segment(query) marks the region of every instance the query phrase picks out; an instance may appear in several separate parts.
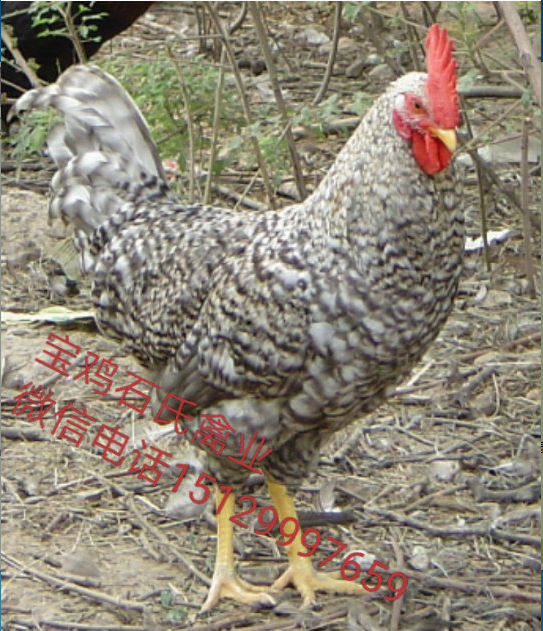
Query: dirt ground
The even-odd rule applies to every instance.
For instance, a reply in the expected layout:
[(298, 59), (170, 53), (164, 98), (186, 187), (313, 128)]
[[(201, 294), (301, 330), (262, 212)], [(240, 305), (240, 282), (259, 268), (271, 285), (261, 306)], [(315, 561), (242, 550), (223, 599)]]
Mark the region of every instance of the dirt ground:
[[(364, 599), (321, 594), (314, 611), (301, 611), (299, 595), (291, 588), (279, 594), (276, 608), (258, 611), (224, 600), (208, 614), (198, 614), (212, 573), (216, 542), (213, 511), (207, 504), (202, 511), (187, 499), (192, 473), (174, 496), (171, 491), (177, 475), (166, 470), (156, 486), (105, 461), (86, 435), (80, 447), (51, 435), (54, 416), (45, 417), (44, 429), (13, 413), (17, 394), (25, 383), (43, 384), (60, 406), (72, 401), (102, 424), (119, 425), (137, 447), (143, 438), (176, 454), (176, 461), (202, 468), (198, 452), (158, 434), (148, 413), (137, 424), (117, 395), (96, 396), (90, 384), (64, 377), (37, 363), (50, 333), (65, 336), (83, 349), (119, 363), (118, 376), (130, 371), (144, 375), (143, 369), (114, 343), (100, 335), (89, 317), (57, 324), (42, 315), (35, 321), (23, 318), (55, 305), (79, 312), (90, 310), (89, 283), (68, 281), (53, 257), (64, 235), (63, 226), (47, 224), (47, 188), (52, 172), (36, 162), (26, 163), (18, 181), (5, 159), (2, 178), (2, 629), (11, 630), (245, 630), (367, 631), (394, 630), (526, 631), (540, 628), (540, 436), (540, 300), (530, 294), (526, 270), (523, 217), (510, 195), (521, 198), (520, 162), (516, 156), (489, 162), (499, 181), (488, 186), (485, 197), (490, 231), (508, 231), (501, 241), (490, 246), (491, 271), (487, 271), (481, 248), (466, 250), (465, 268), (454, 312), (431, 350), (387, 404), (337, 437), (322, 454), (318, 470), (302, 483), (296, 496), (303, 523), (346, 544), (345, 554), (360, 550), (364, 571), (374, 559), (407, 576), (406, 594), (392, 603), (383, 597), (391, 594), (382, 590)], [(287, 84), (293, 102), (309, 105), (325, 69), (327, 54), (304, 39), (304, 28), (332, 34), (332, 3), (266, 3), (268, 25), (284, 48), (277, 65), (290, 64), (300, 80)], [(157, 3), (151, 12), (104, 51), (96, 61), (144, 47), (150, 57), (154, 42), (181, 20), (186, 34), (196, 27), (190, 3)], [(243, 578), (269, 584), (286, 568), (284, 550), (275, 544), (275, 537), (254, 535), (254, 518), (247, 529), (236, 528), (236, 559)], [(499, 140), (519, 140), (524, 115), (518, 107), (489, 127), (512, 103), (501, 99), (469, 99), (468, 113), (480, 146), (500, 147)], [(345, 79), (344, 70), (356, 58), (375, 53), (359, 22), (344, 24), (342, 34), (354, 41), (354, 49), (341, 48), (329, 89), (348, 100), (362, 80), (368, 93), (380, 93), (388, 81), (385, 71), (363, 80)], [(310, 189), (322, 175), (345, 138), (333, 135), (314, 140), (303, 167)], [(465, 211), (469, 238), (480, 237), (479, 191), (474, 167), (467, 167)], [(487, 63), (501, 55), (515, 69), (517, 55), (504, 26), (486, 44)], [(536, 156), (529, 165), (527, 193), (531, 217), (539, 224), (540, 176)], [(258, 46), (248, 17), (232, 41), (236, 48), (258, 58)], [(496, 24), (491, 3), (479, 3), (483, 34)], [(532, 257), (539, 289), (540, 233), (534, 228)], [(263, 507), (269, 498), (259, 478), (249, 491)], [(386, 32), (404, 38), (403, 25), (386, 20)], [(452, 24), (456, 16), (445, 2), (439, 20)], [(377, 3), (390, 15), (400, 15), (397, 3)], [(422, 24), (417, 3), (405, 3), (413, 19)], [(257, 90), (250, 72), (244, 75), (248, 91)], [(235, 178), (226, 171), (223, 183), (236, 189)], [(492, 85), (505, 86), (497, 72), (488, 79)], [(460, 55), (462, 71), (469, 69), (468, 57)]]

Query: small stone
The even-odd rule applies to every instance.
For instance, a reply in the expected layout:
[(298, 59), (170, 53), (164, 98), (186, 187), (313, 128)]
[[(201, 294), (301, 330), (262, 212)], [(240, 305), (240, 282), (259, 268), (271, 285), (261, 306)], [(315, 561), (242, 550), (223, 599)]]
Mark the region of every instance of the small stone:
[(324, 481), (319, 491), (318, 501), (319, 503), (319, 508), (323, 511), (327, 512), (340, 509), (335, 508), (335, 488), (336, 484), (334, 478)]
[(356, 562), (361, 568), (364, 571), (370, 568), (373, 564), (376, 558), (373, 554), (357, 550), (352, 553), (353, 555), (352, 560)]
[(77, 551), (70, 555), (64, 558), (62, 566), (63, 570), (70, 574), (89, 577), (100, 577), (100, 572), (93, 559), (89, 551), (82, 550), (81, 551)]
[(51, 291), (55, 294), (61, 297), (67, 296), (68, 291), (67, 284), (67, 280), (65, 276), (54, 276), (49, 279), (49, 286)]
[(414, 546), (412, 554), (409, 561), (409, 565), (414, 569), (418, 571), (423, 572), (427, 571), (430, 565), (430, 558), (426, 549), (422, 546)]
[(519, 457), (519, 458), (503, 461), (491, 470), (496, 473), (500, 473), (508, 476), (525, 477), (533, 472), (533, 462), (523, 457)]
[(364, 63), (365, 66), (374, 67), (384, 63), (384, 61), (382, 57), (375, 53), (372, 53), (365, 58)]
[[(339, 53), (347, 53), (352, 52), (358, 49), (356, 42), (352, 39), (348, 37), (341, 36), (338, 41), (337, 49)], [(319, 52), (324, 53), (329, 53), (333, 46), (332, 41), (328, 41), (319, 47)]]
[(320, 32), (310, 27), (304, 30), (304, 34), (305, 38), (309, 44), (319, 46), (327, 43), (330, 41), (329, 37), (325, 34)]
[(430, 476), (436, 479), (441, 481), (448, 482), (452, 481), (460, 469), (460, 467), (457, 461), (437, 461), (431, 464), (430, 471)]
[(360, 77), (365, 66), (364, 60), (358, 59), (349, 65), (345, 71), (345, 77), (354, 79)]
[(35, 475), (30, 477), (25, 477), (21, 482), (22, 489), (28, 497), (34, 497), (40, 495), (40, 489), (39, 480)]
[(190, 499), (189, 494), (194, 488), (194, 484), (197, 478), (195, 474), (189, 473), (185, 478), (184, 482), (176, 492), (168, 495), (168, 499), (164, 511), (169, 518), (184, 521), (198, 518), (205, 509), (206, 504), (199, 504), (194, 502)]
[(488, 390), (476, 396), (473, 400), (471, 404), (474, 409), (478, 415), (486, 416), (490, 416), (494, 414), (496, 410), (496, 404), (494, 392), (493, 390)]
[(490, 289), (482, 302), (482, 306), (488, 309), (494, 309), (500, 307), (509, 306), (512, 300), (511, 295), (507, 292), (499, 290)]
[(383, 63), (376, 66), (370, 71), (368, 75), (370, 78), (382, 80), (389, 80), (394, 78), (394, 74), (388, 65)]
[(27, 384), (29, 380), (22, 373), (19, 372), (15, 373), (10, 373), (3, 376), (2, 383), (3, 387), (7, 389), (16, 390), (20, 390), (23, 385)]
[(255, 59), (251, 64), (251, 71), (253, 75), (258, 76), (268, 69), (267, 68), (265, 61), (261, 59)]
[(282, 196), (295, 201), (300, 201), (298, 189), (296, 183), (292, 182), (287, 182), (283, 183), (277, 192)]
[(241, 57), (237, 62), (238, 68), (243, 69), (250, 69), (251, 67), (251, 63), (252, 63), (250, 59), (246, 57)]
[(345, 36), (341, 36), (338, 41), (338, 50), (342, 52), (346, 52), (358, 49), (357, 43), (352, 39)]

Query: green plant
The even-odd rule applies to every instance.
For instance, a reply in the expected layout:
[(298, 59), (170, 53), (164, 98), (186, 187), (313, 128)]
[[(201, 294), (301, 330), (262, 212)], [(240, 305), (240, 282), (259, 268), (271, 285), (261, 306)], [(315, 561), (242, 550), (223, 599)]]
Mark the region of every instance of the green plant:
[(360, 12), (363, 8), (364, 2), (345, 2), (343, 8), (343, 13), (342, 17), (348, 22), (354, 23)]
[(34, 158), (43, 156), (46, 137), (56, 121), (58, 121), (58, 116), (51, 110), (44, 111), (40, 110), (30, 112), (21, 119), (19, 127), (14, 135), (3, 138), (2, 142), (10, 157), (15, 163), (17, 167), (17, 174), (19, 175), (24, 160), (30, 157)]
[[(59, 36), (71, 39), (77, 49), (75, 39), (78, 38), (80, 42), (99, 42), (101, 37), (95, 34), (99, 27), (92, 22), (102, 19), (107, 13), (91, 13), (91, 8), (78, 3), (76, 12), (72, 12), (72, 2), (50, 1), (38, 0), (30, 5), (29, 12), (33, 15), (32, 26), (36, 28), (41, 28), (37, 36), (41, 38), (52, 36)], [(75, 31), (72, 33), (72, 24)]]
[(518, 2), (516, 3), (519, 14), (523, 21), (527, 24), (537, 24), (540, 18), (541, 8), (541, 2), (526, 1), (528, 2)]
[(357, 92), (354, 96), (352, 103), (350, 105), (349, 109), (362, 118), (373, 103), (374, 97), (364, 92)]
[[(189, 132), (184, 99), (175, 66), (177, 62), (185, 84), (192, 119), (195, 159), (204, 169), (207, 164), (207, 153), (210, 149), (214, 99), (219, 76), (219, 67), (202, 56), (173, 60), (171, 49), (159, 48), (151, 54), (148, 49), (142, 47), (142, 55), (131, 53), (129, 57), (121, 52), (106, 57), (100, 65), (128, 89), (145, 118), (162, 157), (176, 159), (181, 173), (186, 174), (189, 157)], [(257, 102), (252, 105), (254, 123), (246, 125), (236, 88), (227, 81), (224, 88), (218, 137), (220, 149), (213, 168), (215, 177), (234, 164), (239, 169), (253, 172), (256, 166), (256, 159), (249, 140), (252, 135), (256, 136), (261, 151), (269, 167), (273, 184), (277, 190), (286, 175), (290, 174), (291, 165), (284, 135), (284, 124), (274, 102)], [(342, 102), (338, 94), (333, 94), (316, 106), (300, 104), (291, 105), (288, 111), (292, 126), (306, 125), (323, 138), (326, 125), (339, 117), (345, 109), (363, 115), (371, 102), (371, 97), (363, 93), (357, 93), (350, 104)], [(33, 116), (22, 127), (13, 148), (13, 157), (19, 161), (31, 154), (40, 153), (51, 117), (38, 114), (37, 118)], [(182, 192), (184, 177), (174, 185)]]
[[(185, 113), (185, 105), (181, 95), (181, 90), (174, 66), (166, 51), (160, 49), (154, 58), (148, 58), (128, 64), (123, 56), (116, 55), (107, 58), (101, 66), (128, 88), (150, 127), (151, 133), (163, 157), (176, 158), (183, 173), (188, 159), (188, 131)], [(196, 146), (195, 153), (201, 160), (203, 151), (209, 148), (210, 126), (213, 114), (213, 105), (219, 70), (202, 57), (197, 57), (182, 61), (181, 68), (190, 98), (190, 107), (195, 127)], [(233, 92), (226, 91), (223, 100), (221, 127), (224, 131), (238, 133), (243, 123), (243, 119)], [(222, 161), (216, 168), (224, 167), (227, 161)]]
[(168, 612), (168, 619), (172, 621), (178, 621), (183, 619), (187, 617), (187, 609), (182, 606), (172, 604), (173, 600), (173, 595), (171, 590), (163, 590), (160, 594), (160, 603), (163, 608)]
[(478, 15), (475, 3), (462, 1), (451, 3), (449, 10), (454, 16), (455, 20), (448, 25), (450, 34), (456, 39), (462, 42), (463, 46), (463, 52), (470, 61), (473, 66), (483, 71), (485, 75), (489, 73), (481, 57), (480, 52), (477, 47), (477, 43), (480, 36), (481, 21)]

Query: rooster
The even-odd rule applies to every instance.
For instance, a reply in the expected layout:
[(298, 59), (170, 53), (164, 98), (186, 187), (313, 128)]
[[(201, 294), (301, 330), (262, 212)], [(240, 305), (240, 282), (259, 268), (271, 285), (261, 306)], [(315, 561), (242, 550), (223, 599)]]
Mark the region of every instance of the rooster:
[[(156, 410), (168, 392), (198, 404), (191, 412), (223, 415), (238, 434), (263, 436), (272, 452), (259, 463), (280, 520), (297, 517), (294, 500), (287, 487), (297, 485), (317, 462), (320, 449), (330, 436), (380, 405), (425, 352), (450, 314), (461, 271), (464, 223), (453, 162), (459, 116), (452, 44), (445, 29), (433, 24), (426, 37), (426, 73), (410, 73), (396, 80), (369, 110), (317, 189), (305, 201), (276, 212), (246, 213), (181, 202), (170, 192), (161, 161), (140, 111), (118, 82), (96, 67), (80, 66), (69, 68), (54, 85), (29, 92), (17, 102), (17, 111), (54, 106), (64, 119), (51, 133), (47, 145), (58, 170), (52, 181), (51, 216), (72, 225), (83, 271), (92, 278), (96, 318), (101, 331), (122, 341), (162, 387)], [(271, 587), (257, 587), (239, 578), (233, 565), (233, 522), (235, 494), (225, 495), (220, 484), (240, 489), (249, 473), (226, 456), (240, 457), (233, 435), (220, 455), (208, 452), (208, 470), (216, 479), (215, 500), (223, 508), (218, 517), (217, 553), (212, 583), (203, 611), (227, 596), (247, 604), (273, 604), (273, 594), (290, 584), (297, 588), (306, 607), (315, 601), (315, 591), (364, 594), (363, 587), (314, 570), (298, 534), (287, 547), (289, 566)], [(186, 422), (187, 436), (193, 436), (198, 424)]]

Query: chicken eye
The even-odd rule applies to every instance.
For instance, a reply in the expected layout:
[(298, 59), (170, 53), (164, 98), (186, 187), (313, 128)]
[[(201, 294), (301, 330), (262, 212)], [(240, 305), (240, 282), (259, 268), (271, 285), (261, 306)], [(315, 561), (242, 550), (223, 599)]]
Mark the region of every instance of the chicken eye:
[(425, 113), (425, 109), (421, 102), (417, 100), (413, 100), (411, 103), (411, 109), (413, 113), (420, 114)]

